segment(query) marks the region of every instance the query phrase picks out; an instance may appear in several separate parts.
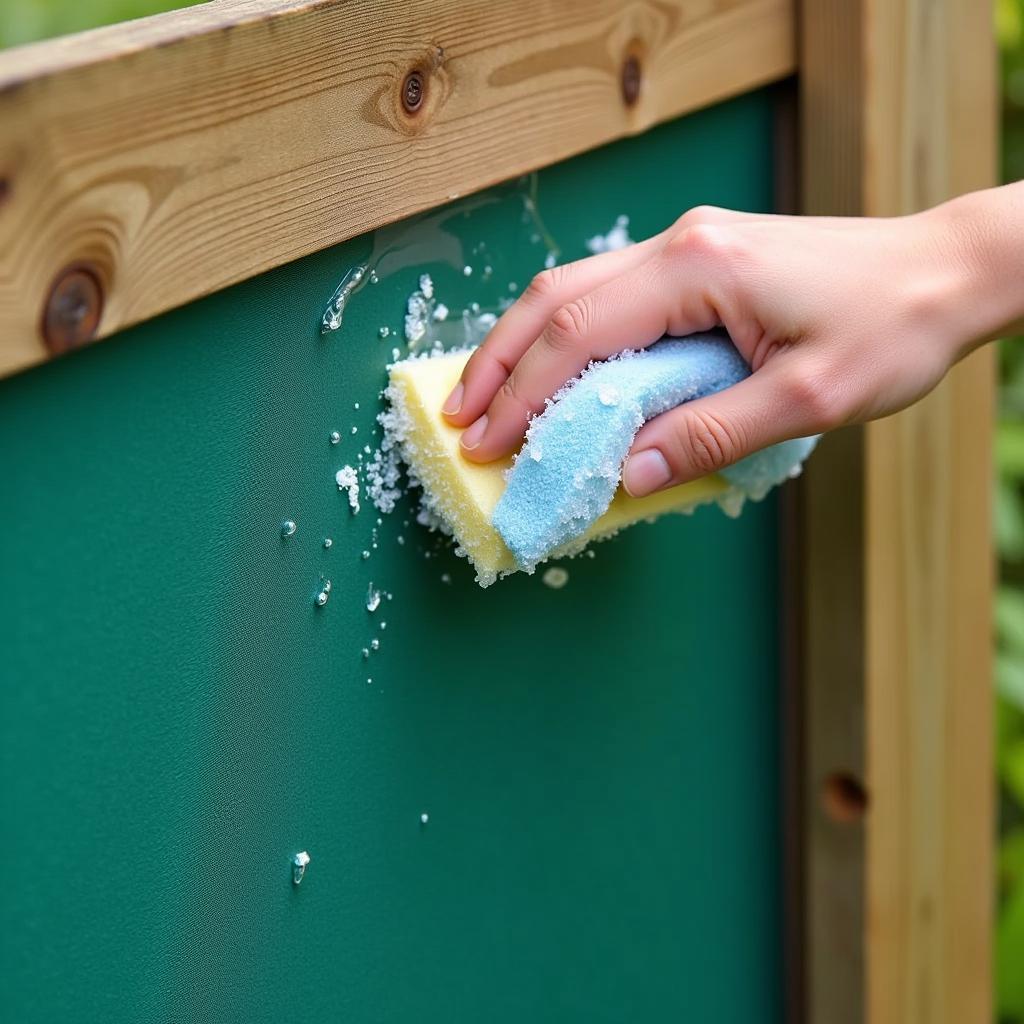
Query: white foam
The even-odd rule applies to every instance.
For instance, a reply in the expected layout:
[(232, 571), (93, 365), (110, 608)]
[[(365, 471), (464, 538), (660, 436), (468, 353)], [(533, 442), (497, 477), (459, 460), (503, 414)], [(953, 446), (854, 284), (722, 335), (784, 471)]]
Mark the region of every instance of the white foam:
[(597, 235), (590, 238), (585, 243), (589, 251), (594, 254), (621, 250), (631, 246), (635, 242), (630, 238), (628, 230), (629, 224), (629, 217), (625, 215), (620, 215), (611, 229), (604, 235)]
[(350, 465), (346, 465), (342, 469), (338, 470), (335, 477), (338, 489), (347, 491), (349, 504), (353, 514), (357, 514), (360, 510), (360, 503), (358, 470)]

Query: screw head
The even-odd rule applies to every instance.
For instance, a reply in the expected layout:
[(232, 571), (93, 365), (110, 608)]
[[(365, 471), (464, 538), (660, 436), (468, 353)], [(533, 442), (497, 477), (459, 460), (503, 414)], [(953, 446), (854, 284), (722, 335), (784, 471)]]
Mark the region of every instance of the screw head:
[(103, 292), (99, 279), (93, 270), (80, 264), (67, 267), (59, 273), (52, 286), (43, 311), (42, 330), (44, 341), (51, 352), (57, 354), (81, 345), (92, 339), (99, 325), (103, 306)]
[(412, 70), (406, 75), (402, 88), (402, 104), (406, 112), (412, 114), (419, 110), (423, 103), (426, 91), (426, 85), (423, 73), (419, 70)]
[(626, 57), (622, 65), (620, 82), (623, 101), (628, 106), (633, 106), (637, 101), (640, 95), (642, 76), (642, 71), (639, 58), (632, 54)]

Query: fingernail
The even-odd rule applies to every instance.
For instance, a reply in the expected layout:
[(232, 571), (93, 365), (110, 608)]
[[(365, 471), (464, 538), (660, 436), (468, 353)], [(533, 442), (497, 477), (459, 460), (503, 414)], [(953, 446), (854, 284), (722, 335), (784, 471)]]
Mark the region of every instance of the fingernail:
[(486, 430), (488, 422), (488, 416), (484, 414), (465, 430), (461, 437), (460, 444), (467, 450), (471, 450), (477, 447), (480, 443)]
[(671, 480), (672, 471), (662, 453), (658, 449), (652, 448), (628, 457), (623, 472), (623, 484), (627, 492), (634, 497), (643, 497), (661, 488)]
[(454, 415), (458, 413), (462, 406), (464, 391), (464, 385), (460, 380), (455, 386), (446, 400), (442, 409), (443, 413), (450, 415)]

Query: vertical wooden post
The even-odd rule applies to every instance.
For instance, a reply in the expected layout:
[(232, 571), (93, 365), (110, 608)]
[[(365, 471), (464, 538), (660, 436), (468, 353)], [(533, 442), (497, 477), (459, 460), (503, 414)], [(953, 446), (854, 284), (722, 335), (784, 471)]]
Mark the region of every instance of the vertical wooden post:
[[(862, 847), (856, 828), (829, 822), (814, 804), (808, 803), (808, 1020), (831, 1023), (865, 1019), (871, 1024), (955, 1024), (990, 1021), (992, 901), (991, 599), (993, 559), (989, 524), (994, 373), (993, 353), (985, 350), (965, 361), (935, 393), (909, 411), (873, 425), (812, 471), (805, 496), (813, 511), (807, 544), (808, 785), (815, 790), (829, 769), (863, 766), (870, 803)], [(803, 198), (805, 212), (894, 216), (996, 182), (995, 56), (989, 5), (975, 0), (807, 0), (801, 14)], [(847, 586), (852, 551), (862, 566), (851, 586), (864, 611), (847, 619), (859, 631), (859, 658), (838, 642), (848, 612), (815, 605), (833, 570)], [(847, 490), (862, 481), (863, 503), (855, 514), (828, 495), (845, 477)], [(850, 952), (851, 927), (863, 929), (858, 952)], [(866, 729), (863, 747), (857, 754), (861, 710)], [(854, 907), (863, 893), (863, 921)]]

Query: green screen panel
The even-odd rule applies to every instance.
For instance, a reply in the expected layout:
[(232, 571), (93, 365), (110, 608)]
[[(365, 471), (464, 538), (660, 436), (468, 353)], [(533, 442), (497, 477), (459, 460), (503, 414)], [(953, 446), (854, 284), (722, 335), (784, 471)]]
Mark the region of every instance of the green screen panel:
[[(780, 1014), (777, 509), (771, 499), (729, 521), (716, 508), (637, 527), (570, 563), (563, 590), (520, 575), (481, 592), (466, 565), (414, 522), (408, 501), (380, 522), (368, 503), (354, 516), (333, 478), (373, 437), (386, 365), (408, 294), (426, 271), (453, 315), (443, 329), (455, 338), (463, 307), (494, 308), (531, 278), (553, 243), (570, 260), (626, 213), (634, 239), (655, 232), (697, 202), (767, 210), (772, 203), (772, 96), (755, 93), (542, 171), (535, 182), (506, 187), (286, 266), (0, 384), (2, 703), (2, 828), (8, 862), (0, 943), (0, 1004), (12, 1020), (33, 1021), (472, 1021), (777, 1020)], [(381, 279), (353, 294), (340, 331), (321, 338), (319, 315), (345, 271), (373, 256)], [(300, 887), (292, 884), (290, 858), (303, 849), (313, 858)], [(371, 614), (365, 606), (370, 581), (391, 595)], [(322, 575), (333, 583), (326, 607), (313, 603)], [(299, 528), (284, 540), (279, 525), (290, 517)]]

